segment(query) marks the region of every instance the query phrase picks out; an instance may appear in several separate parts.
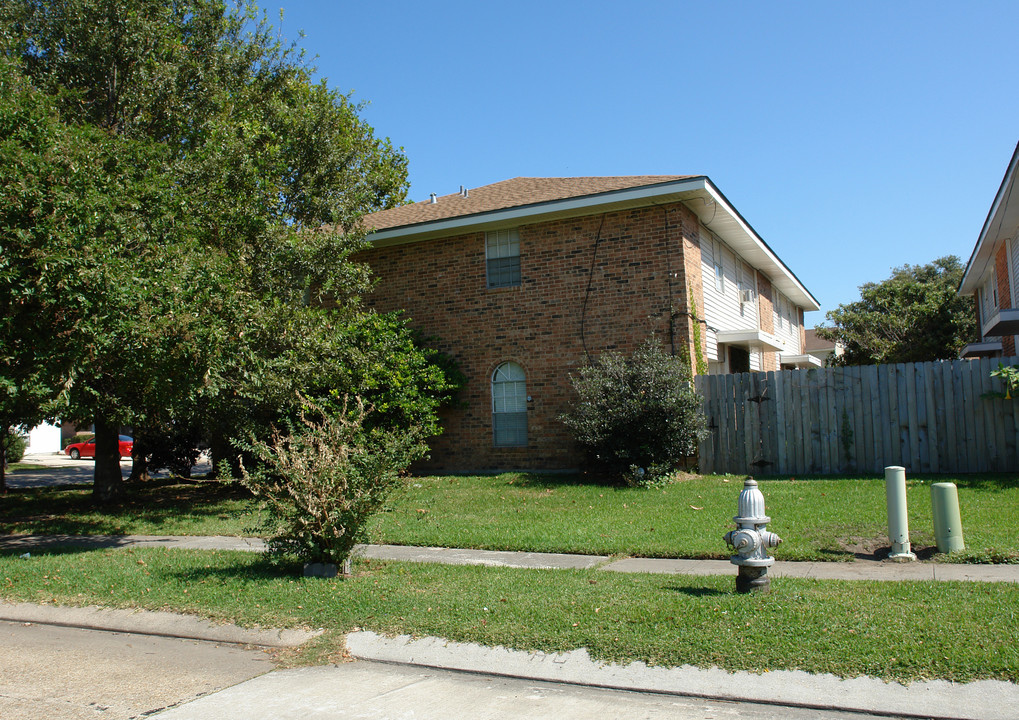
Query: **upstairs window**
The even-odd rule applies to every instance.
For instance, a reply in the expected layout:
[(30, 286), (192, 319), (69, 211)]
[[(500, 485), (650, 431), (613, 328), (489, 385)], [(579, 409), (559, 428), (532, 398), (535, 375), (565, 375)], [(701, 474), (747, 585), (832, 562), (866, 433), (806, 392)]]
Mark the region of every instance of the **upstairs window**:
[(755, 289), (754, 272), (751, 267), (740, 260), (737, 260), (737, 285), (741, 307), (741, 313), (743, 305), (752, 305), (755, 301)]
[(525, 447), (527, 443), (527, 401), (525, 375), (523, 370), (517, 363), (507, 362), (498, 366), (493, 374), (491, 386), (492, 392), (493, 443), (497, 447)]
[(724, 293), (724, 273), (722, 251), (721, 243), (714, 241), (712, 243), (712, 251), (714, 270), (715, 287), (718, 292)]
[(499, 288), (520, 286), (521, 282), (520, 261), (520, 245), (518, 231), (514, 229), (486, 232), (486, 264), (487, 288)]

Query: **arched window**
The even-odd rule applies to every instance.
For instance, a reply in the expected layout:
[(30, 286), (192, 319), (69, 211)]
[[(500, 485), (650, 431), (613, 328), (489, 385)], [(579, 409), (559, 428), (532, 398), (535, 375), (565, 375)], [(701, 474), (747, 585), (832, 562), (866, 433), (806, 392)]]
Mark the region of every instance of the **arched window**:
[(524, 370), (517, 364), (510, 361), (498, 366), (493, 373), (492, 382), (493, 444), (498, 447), (521, 447), (527, 445), (527, 396)]

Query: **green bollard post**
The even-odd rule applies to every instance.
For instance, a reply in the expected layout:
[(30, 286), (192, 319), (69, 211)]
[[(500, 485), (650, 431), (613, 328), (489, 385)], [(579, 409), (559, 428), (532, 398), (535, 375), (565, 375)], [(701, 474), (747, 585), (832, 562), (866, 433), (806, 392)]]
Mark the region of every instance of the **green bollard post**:
[(954, 483), (944, 482), (931, 484), (932, 516), (937, 547), (939, 552), (948, 553), (965, 549), (957, 488)]
[(886, 495), (888, 518), (888, 530), (891, 543), (891, 550), (888, 559), (895, 562), (902, 562), (915, 561), (917, 556), (912, 552), (909, 538), (906, 491), (905, 470), (902, 466), (887, 466), (885, 470)]

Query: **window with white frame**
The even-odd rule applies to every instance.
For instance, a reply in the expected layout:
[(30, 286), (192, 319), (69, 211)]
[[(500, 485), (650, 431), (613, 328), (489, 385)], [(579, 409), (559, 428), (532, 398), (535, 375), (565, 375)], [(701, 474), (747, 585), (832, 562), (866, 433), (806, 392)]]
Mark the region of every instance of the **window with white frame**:
[(998, 308), (996, 273), (992, 271), (981, 292), (981, 296), (982, 322), (986, 322), (994, 313)]
[(506, 362), (499, 365), (494, 371), (491, 384), (492, 398), (493, 444), (497, 447), (525, 447), (527, 443), (527, 400), (525, 374), (522, 368), (514, 362)]
[(486, 264), (487, 288), (499, 288), (520, 286), (521, 282), (520, 261), (520, 244), (518, 231), (513, 229), (486, 232)]
[(712, 242), (712, 251), (714, 267), (715, 287), (718, 292), (724, 293), (724, 270), (722, 252), (723, 252), (721, 243), (713, 239)]
[(784, 313), (784, 301), (783, 296), (776, 291), (774, 294), (775, 298), (774, 306), (775, 324), (776, 328), (780, 330), (784, 327), (783, 323)]
[(738, 280), (738, 288), (741, 303), (752, 303), (755, 298), (755, 289), (754, 272), (752, 268), (741, 260), (737, 260)]

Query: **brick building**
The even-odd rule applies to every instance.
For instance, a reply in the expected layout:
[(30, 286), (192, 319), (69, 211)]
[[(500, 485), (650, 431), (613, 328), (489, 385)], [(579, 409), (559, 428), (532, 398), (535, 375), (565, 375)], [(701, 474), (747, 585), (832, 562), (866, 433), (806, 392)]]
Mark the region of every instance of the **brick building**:
[(445, 413), (443, 435), (432, 442), (432, 457), (422, 470), (558, 469), (576, 467), (578, 457), (568, 432), (558, 419), (571, 399), (569, 375), (607, 349), (628, 353), (653, 333), (671, 352), (705, 360), (711, 374), (819, 365), (804, 349), (803, 311), (819, 309), (816, 300), (705, 176), (639, 176), (635, 177), (518, 178), (376, 213), (365, 218), (373, 245), (366, 255), (378, 282), (369, 302), (379, 311), (405, 310), (410, 322), (458, 361), (469, 382), (461, 396), (464, 406)]
[(981, 339), (966, 346), (960, 357), (998, 356), (1007, 357), (1016, 356), (1016, 337), (1019, 333), (1019, 284), (1019, 194), (1013, 195), (1019, 161), (1019, 145), (1017, 145), (998, 191), (993, 201), (965, 270), (963, 279), (958, 290), (960, 295), (973, 297)]

